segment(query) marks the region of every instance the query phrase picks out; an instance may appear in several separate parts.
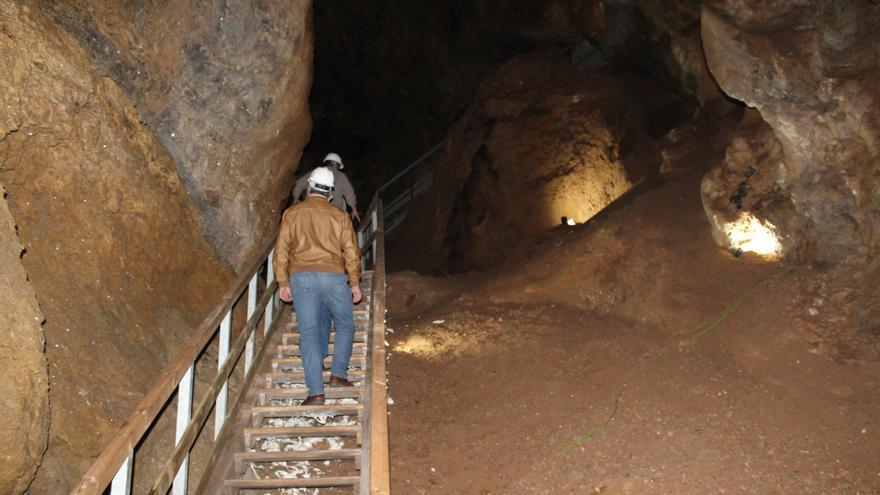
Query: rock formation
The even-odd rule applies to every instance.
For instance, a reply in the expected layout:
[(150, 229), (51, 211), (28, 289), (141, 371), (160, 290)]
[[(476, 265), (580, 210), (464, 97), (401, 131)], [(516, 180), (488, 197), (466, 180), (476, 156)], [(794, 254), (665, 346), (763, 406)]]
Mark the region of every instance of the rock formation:
[[(565, 57), (545, 52), (537, 52), (509, 61), (483, 83), (467, 112), (454, 126), (445, 140), (446, 148), (437, 166), (432, 190), (416, 202), (404, 228), (407, 240), (447, 261), (447, 267), (456, 270), (484, 267), (498, 259), (513, 242), (566, 221), (583, 223), (629, 189), (632, 184), (656, 170), (659, 160), (648, 132), (661, 136), (668, 128), (651, 129), (653, 115), (673, 116), (678, 109), (673, 98), (652, 84), (622, 75), (613, 76), (600, 72), (585, 77)], [(675, 117), (665, 124), (671, 127)]]
[(158, 4), (115, 1), (71, 2), (39, 2), (39, 8), (94, 58), (97, 72), (115, 81), (137, 106), (139, 118), (153, 130), (174, 161), (188, 193), (203, 218), (207, 238), (226, 261), (238, 268), (249, 260), (253, 248), (270, 237), (289, 190), (301, 151), (311, 131), (307, 100), (311, 84), (312, 40), (310, 0), (254, 2), (245, 0), (200, 2), (189, 0)]
[(836, 2), (832, 1), (774, 2), (712, 0), (703, 4), (702, 35), (709, 67), (724, 92), (756, 109), (769, 128), (751, 121), (745, 123), (739, 138), (732, 143), (725, 165), (708, 175), (703, 185), (705, 206), (721, 243), (727, 244), (720, 229), (745, 211), (776, 226), (783, 257), (807, 261), (837, 261), (868, 256), (880, 247), (880, 142), (880, 100), (878, 94), (880, 47), (876, 42), (880, 19), (880, 7), (871, 2)]
[(19, 241), (15, 226), (5, 200), (6, 193), (0, 188), (2, 195), (0, 199), (0, 354), (3, 358), (0, 362), (0, 398), (0, 468), (0, 493), (22, 493), (29, 485), (43, 456), (47, 442), (49, 412), (48, 407), (48, 380), (44, 350), (44, 339), (41, 325), (43, 318), (33, 290), (21, 262), (25, 250)]
[[(121, 2), (24, 2), (0, 0), (0, 107), (0, 182), (5, 189), (14, 224), (26, 254), (19, 260), (16, 241), (3, 241), (11, 254), (2, 260), (3, 282), (16, 283), (19, 291), (0, 295), (20, 303), (0, 330), (21, 337), (3, 348), (0, 361), (18, 371), (34, 368), (29, 379), (4, 378), (3, 392), (13, 402), (30, 388), (29, 402), (13, 403), (2, 411), (28, 406), (32, 416), (2, 439), (18, 450), (15, 462), (2, 461), (0, 492), (21, 493), (33, 480), (29, 493), (66, 493), (131, 412), (161, 370), (229, 286), (236, 268), (251, 258), (273, 231), (309, 126), (306, 96), (310, 80), (311, 47), (310, 2), (179, 2), (156, 4)], [(50, 419), (46, 454), (45, 381), (40, 382), (40, 359), (48, 362)], [(45, 317), (45, 355), (40, 346), (37, 301)], [(22, 265), (31, 285), (23, 284)], [(4, 226), (3, 239), (14, 239)]]

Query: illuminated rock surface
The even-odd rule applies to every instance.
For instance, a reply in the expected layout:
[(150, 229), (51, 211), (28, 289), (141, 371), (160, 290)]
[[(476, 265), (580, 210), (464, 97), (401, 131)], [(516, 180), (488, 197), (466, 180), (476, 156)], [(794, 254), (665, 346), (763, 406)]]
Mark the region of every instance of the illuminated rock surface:
[(568, 220), (583, 223), (628, 190), (631, 185), (655, 171), (660, 160), (651, 135), (662, 135), (681, 110), (672, 97), (647, 81), (620, 75), (615, 77), (601, 71), (588, 75), (579, 74), (569, 62), (554, 54), (538, 52), (509, 61), (483, 83), (469, 109), (448, 134), (432, 190), (416, 203), (404, 229), (408, 232), (406, 240), (446, 259), (450, 270), (484, 267), (501, 258), (513, 243)]
[(724, 92), (756, 109), (772, 131), (772, 136), (763, 131), (743, 130), (753, 137), (734, 141), (723, 170), (712, 173), (703, 188), (710, 192), (706, 203), (710, 216), (729, 216), (731, 205), (722, 206), (718, 201), (727, 194), (758, 209), (780, 227), (786, 256), (792, 259), (838, 261), (850, 256), (865, 257), (880, 247), (880, 158), (878, 147), (880, 105), (877, 30), (880, 25), (880, 8), (869, 2), (784, 2), (768, 3), (713, 0), (704, 4), (702, 20), (703, 39), (710, 68)]

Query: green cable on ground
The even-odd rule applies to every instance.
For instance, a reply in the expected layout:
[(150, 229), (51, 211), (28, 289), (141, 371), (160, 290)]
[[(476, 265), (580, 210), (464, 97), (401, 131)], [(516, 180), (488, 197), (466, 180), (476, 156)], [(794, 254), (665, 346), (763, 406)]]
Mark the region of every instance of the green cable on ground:
[(749, 298), (749, 296), (745, 296), (723, 313), (716, 320), (700, 329), (690, 340), (691, 343), (695, 343), (701, 337), (713, 329), (741, 307)]
[(615, 398), (613, 409), (610, 415), (606, 418), (604, 422), (586, 434), (577, 436), (575, 437), (557, 453), (557, 457), (559, 457), (576, 444), (591, 438), (606, 428), (614, 418), (618, 410), (619, 401), (626, 387), (625, 383), (619, 391)]
[[(618, 410), (619, 401), (627, 385), (624, 384), (615, 398), (612, 412), (603, 423), (599, 425), (589, 432), (575, 437), (570, 441), (557, 453), (557, 457), (559, 457), (572, 447), (585, 440), (588, 440), (606, 428), (614, 418)], [(746, 302), (750, 299), (750, 296), (745, 296), (738, 301), (724, 312), (717, 319), (701, 328), (689, 341), (692, 344), (711, 331), (735, 312)], [(666, 357), (670, 352), (678, 349), (678, 347), (673, 347), (660, 357)]]

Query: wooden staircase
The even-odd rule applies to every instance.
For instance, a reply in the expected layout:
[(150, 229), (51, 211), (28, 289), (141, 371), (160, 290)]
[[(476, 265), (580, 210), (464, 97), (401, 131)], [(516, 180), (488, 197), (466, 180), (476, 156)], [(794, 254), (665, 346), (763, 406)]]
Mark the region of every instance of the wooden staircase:
[[(363, 302), (354, 311), (356, 331), (348, 378), (357, 386), (325, 388), (326, 406), (301, 406), (306, 394), (295, 319), (285, 326), (285, 315), (291, 310), (280, 305), (272, 262), (273, 243), (268, 239), (255, 260), (220, 298), (217, 305), (196, 328), (71, 491), (70, 495), (130, 495), (134, 493), (165, 495), (248, 493), (295, 495), (332, 495), (338, 493), (366, 495), (390, 495), (385, 336), (385, 274), (383, 201), (377, 197), (357, 235), (362, 254), (362, 266), (373, 268), (362, 273)], [(158, 424), (174, 426), (173, 443), (167, 442), (168, 428)], [(197, 371), (202, 378), (207, 371), (207, 383), (194, 380)], [(245, 319), (232, 317), (239, 314), (246, 311)]]
[[(299, 346), (299, 335), (294, 314), (283, 333), (275, 335), (262, 362), (258, 363), (257, 375), (238, 416), (241, 425), (239, 438), (232, 437), (215, 469), (225, 470), (225, 474), (214, 471), (212, 478), (224, 481), (222, 487), (217, 484), (207, 489), (205, 493), (250, 494), (280, 493), (288, 495), (360, 493), (362, 482), (360, 470), (362, 457), (369, 454), (364, 442), (365, 408), (370, 407), (364, 380), (369, 361), (367, 356), (370, 343), (371, 271), (362, 275), (363, 301), (354, 309), (355, 339), (349, 370), (349, 380), (355, 383), (355, 387), (329, 387), (325, 389), (326, 405), (300, 405), (307, 395)], [(336, 331), (331, 329), (330, 350), (332, 354)], [(331, 356), (325, 359), (325, 369), (330, 367)], [(324, 380), (329, 380), (329, 372), (324, 371)]]

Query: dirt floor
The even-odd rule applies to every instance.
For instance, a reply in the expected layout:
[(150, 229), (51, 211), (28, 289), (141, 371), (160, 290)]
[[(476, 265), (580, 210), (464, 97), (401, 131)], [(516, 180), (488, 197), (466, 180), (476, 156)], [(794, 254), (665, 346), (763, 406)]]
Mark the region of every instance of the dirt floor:
[(516, 248), (493, 271), (450, 277), (430, 277), (404, 271), (391, 274), (389, 284), (390, 393), (394, 402), (390, 409), (393, 490), (401, 494), (566, 494), (570, 493), (677, 494), (753, 493), (758, 494), (880, 494), (880, 330), (879, 263), (846, 267), (792, 266), (750, 256), (736, 257), (714, 246), (699, 198), (700, 169), (653, 182), (584, 225), (557, 228)]

